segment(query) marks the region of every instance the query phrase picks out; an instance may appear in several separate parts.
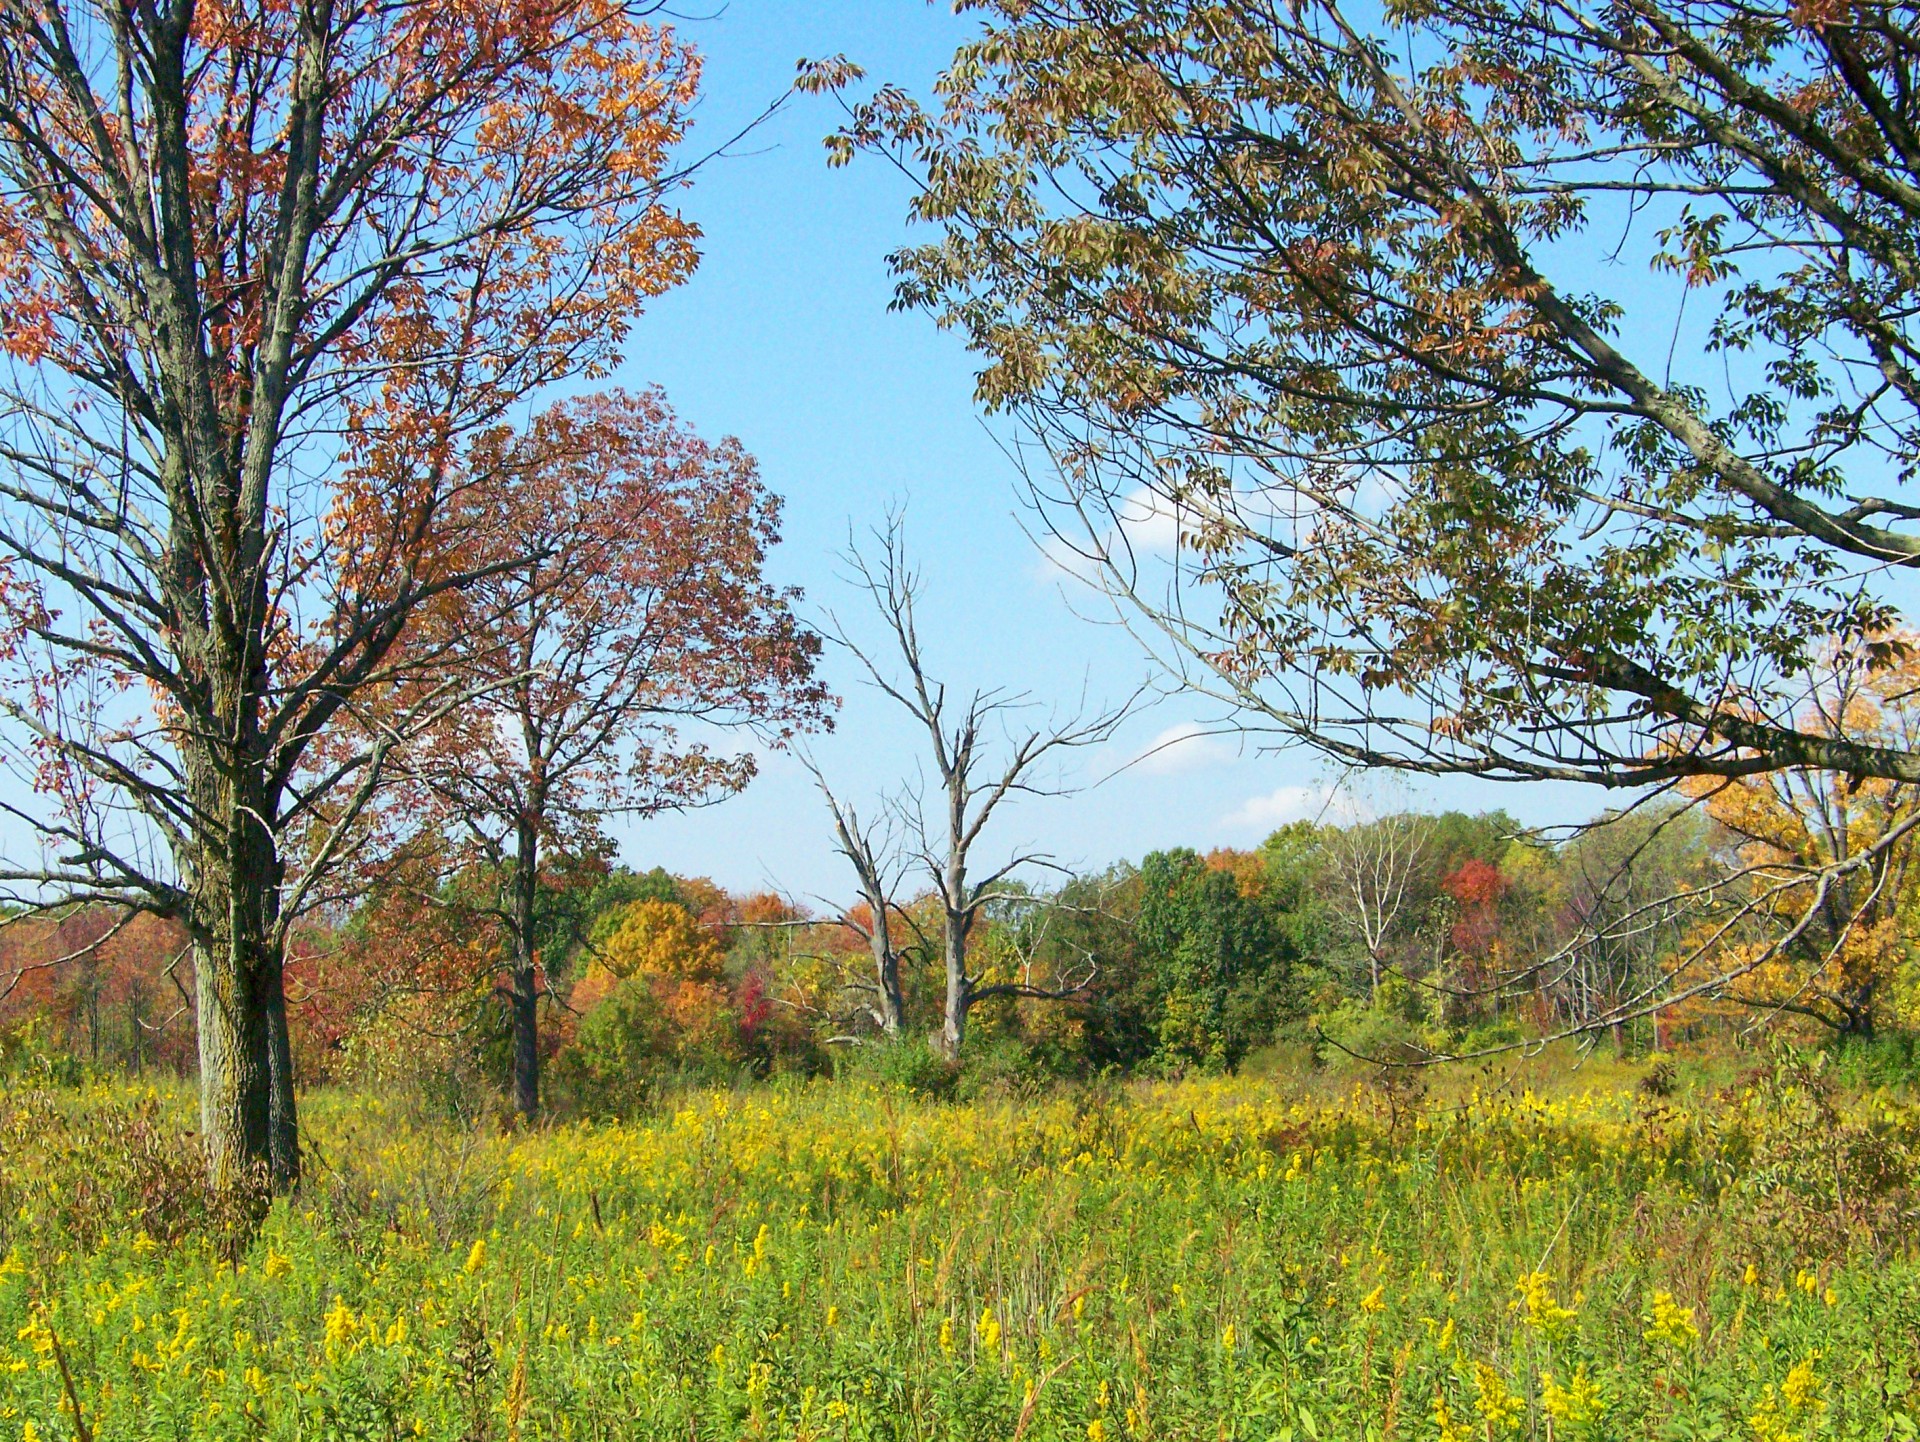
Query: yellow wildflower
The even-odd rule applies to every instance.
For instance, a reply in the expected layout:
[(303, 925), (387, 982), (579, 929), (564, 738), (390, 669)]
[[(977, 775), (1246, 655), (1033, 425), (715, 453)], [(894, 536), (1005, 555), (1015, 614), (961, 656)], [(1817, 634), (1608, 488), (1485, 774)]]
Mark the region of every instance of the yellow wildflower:
[(1597, 1386), (1588, 1376), (1586, 1364), (1578, 1364), (1568, 1383), (1563, 1387), (1550, 1375), (1542, 1376), (1542, 1406), (1556, 1422), (1564, 1424), (1587, 1424), (1598, 1420), (1604, 1408), (1604, 1400)]
[(475, 1273), (486, 1261), (486, 1243), (484, 1238), (478, 1238), (474, 1243), (469, 1253), (463, 1268), (464, 1272), (469, 1275)]
[(1778, 1388), (1768, 1383), (1755, 1412), (1747, 1420), (1759, 1442), (1803, 1442), (1817, 1431), (1821, 1413), (1827, 1408), (1821, 1383), (1813, 1366), (1819, 1353), (1813, 1353), (1793, 1367)]
[(1669, 1292), (1655, 1291), (1650, 1310), (1645, 1319), (1650, 1325), (1643, 1335), (1646, 1341), (1662, 1343), (1678, 1348), (1688, 1347), (1701, 1338), (1692, 1309), (1679, 1306)]
[(984, 1348), (991, 1350), (997, 1347), (1001, 1334), (1001, 1327), (990, 1307), (984, 1308), (975, 1328), (977, 1337)]
[(324, 1337), (326, 1350), (330, 1357), (336, 1354), (340, 1348), (352, 1340), (358, 1319), (342, 1298), (336, 1297), (332, 1307), (324, 1316)]
[(1509, 1430), (1519, 1421), (1522, 1410), (1522, 1400), (1509, 1390), (1504, 1380), (1494, 1368), (1482, 1362), (1475, 1362), (1474, 1369), (1476, 1388), (1475, 1409), (1493, 1431)]
[(1436, 1391), (1432, 1416), (1437, 1429), (1439, 1442), (1473, 1442), (1472, 1434), (1454, 1419), (1443, 1395)]
[(1519, 1297), (1509, 1310), (1523, 1310), (1526, 1321), (1530, 1327), (1550, 1337), (1560, 1335), (1578, 1315), (1574, 1310), (1559, 1304), (1551, 1289), (1549, 1275), (1543, 1271), (1534, 1271), (1522, 1277), (1515, 1285)]

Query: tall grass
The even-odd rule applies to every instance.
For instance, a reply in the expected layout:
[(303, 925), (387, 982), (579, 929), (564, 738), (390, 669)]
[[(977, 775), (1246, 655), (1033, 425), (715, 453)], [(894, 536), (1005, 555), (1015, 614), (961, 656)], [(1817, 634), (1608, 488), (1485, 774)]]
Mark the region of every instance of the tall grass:
[(164, 1129), (180, 1100), (115, 1091), (9, 1096), (0, 1164), (0, 1438), (544, 1438), (1337, 1439), (1913, 1436), (1920, 1351), (1920, 1275), (1911, 1250), (1907, 1161), (1920, 1117), (1884, 1095), (1832, 1098), (1818, 1074), (1791, 1065), (1749, 1087), (1660, 1099), (1623, 1086), (1491, 1093), (1295, 1095), (1270, 1078), (1063, 1093), (1028, 1102), (935, 1103), (863, 1083), (699, 1095), (647, 1123), (506, 1137), (418, 1123), (366, 1096), (309, 1097), (314, 1147), (304, 1194), (276, 1207), (236, 1261), (224, 1236), (161, 1208), (165, 1164), (113, 1153), (115, 1131)]

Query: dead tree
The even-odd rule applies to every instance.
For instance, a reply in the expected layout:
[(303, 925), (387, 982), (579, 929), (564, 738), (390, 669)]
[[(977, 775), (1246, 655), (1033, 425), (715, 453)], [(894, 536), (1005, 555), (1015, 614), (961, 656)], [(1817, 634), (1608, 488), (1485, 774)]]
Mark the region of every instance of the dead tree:
[(872, 980), (849, 981), (847, 988), (863, 998), (861, 1009), (889, 1041), (898, 1040), (904, 1032), (906, 1012), (901, 973), (901, 948), (897, 946), (895, 924), (905, 918), (896, 898), (904, 867), (890, 811), (884, 807), (878, 819), (863, 821), (855, 807), (836, 796), (819, 767), (806, 761), (833, 817), (837, 853), (846, 859), (855, 872), (860, 906), (841, 911), (837, 923), (860, 938), (872, 959)]
[(1428, 827), (1425, 818), (1401, 812), (1335, 831), (1327, 845), (1335, 915), (1364, 951), (1370, 1002), (1376, 1002), (1389, 947), (1405, 921), (1411, 881), (1425, 861), (1428, 848)]
[(1029, 695), (999, 689), (975, 689), (961, 699), (929, 674), (914, 614), (921, 581), (906, 559), (902, 522), (896, 514), (875, 534), (880, 554), (871, 562), (853, 549), (846, 556), (855, 583), (866, 593), (883, 623), (893, 665), (834, 625), (833, 638), (857, 658), (872, 684), (906, 711), (925, 734), (934, 796), (912, 793), (900, 802), (902, 817), (939, 904), (945, 979), (942, 1022), (931, 1041), (949, 1060), (958, 1058), (971, 1009), (984, 1000), (1022, 997), (1060, 999), (1084, 990), (1084, 979), (1070, 986), (1047, 986), (1031, 980), (989, 982), (969, 966), (969, 944), (981, 915), (995, 903), (1030, 899), (1004, 884), (1020, 868), (1054, 866), (1045, 854), (1020, 851), (976, 876), (972, 859), (987, 825), (1003, 802), (1019, 795), (1060, 795), (1066, 789), (1042, 770), (1063, 752), (1108, 741), (1130, 712), (1140, 692), (1116, 707), (1049, 718), (1044, 725), (1026, 729), (1014, 719), (1037, 704)]

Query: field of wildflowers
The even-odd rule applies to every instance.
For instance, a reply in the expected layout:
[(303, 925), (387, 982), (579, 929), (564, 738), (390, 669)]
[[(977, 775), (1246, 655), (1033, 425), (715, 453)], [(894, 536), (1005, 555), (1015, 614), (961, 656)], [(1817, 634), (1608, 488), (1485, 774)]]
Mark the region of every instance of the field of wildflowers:
[(935, 1438), (1094, 1442), (1157, 1438), (1362, 1439), (1914, 1437), (1920, 1409), (1920, 1273), (1908, 1244), (1905, 1165), (1920, 1116), (1887, 1095), (1828, 1102), (1777, 1083), (1658, 1099), (1624, 1089), (1540, 1097), (1517, 1089), (1390, 1106), (1368, 1091), (1314, 1098), (1239, 1079), (956, 1105), (849, 1083), (692, 1096), (652, 1122), (502, 1137), (416, 1122), (363, 1096), (311, 1096), (307, 1188), (243, 1241), (180, 1199), (176, 1128), (186, 1100), (117, 1088), (8, 1094), (0, 1143), (0, 1440), (58, 1442), (142, 1438)]

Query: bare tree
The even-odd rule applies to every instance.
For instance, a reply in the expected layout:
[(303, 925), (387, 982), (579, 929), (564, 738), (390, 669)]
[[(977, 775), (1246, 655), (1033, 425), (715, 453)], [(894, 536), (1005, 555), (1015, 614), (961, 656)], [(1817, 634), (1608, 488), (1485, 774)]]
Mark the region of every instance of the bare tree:
[(1333, 916), (1361, 948), (1367, 972), (1370, 1001), (1377, 1000), (1383, 971), (1388, 965), (1389, 949), (1408, 923), (1410, 885), (1428, 859), (1430, 827), (1427, 818), (1404, 811), (1332, 831), (1326, 843)]
[(1035, 728), (1016, 725), (1015, 717), (1036, 705), (1027, 694), (975, 689), (962, 699), (929, 674), (915, 616), (921, 581), (906, 559), (902, 521), (894, 514), (876, 534), (880, 554), (871, 562), (854, 549), (846, 557), (857, 585), (867, 594), (883, 623), (896, 665), (887, 665), (835, 623), (833, 637), (857, 658), (874, 686), (904, 709), (926, 735), (934, 796), (913, 795), (902, 801), (902, 810), (941, 910), (941, 947), (945, 972), (943, 1016), (933, 1044), (948, 1059), (958, 1058), (971, 1009), (984, 1000), (1023, 997), (1057, 999), (1076, 994), (1085, 985), (1051, 986), (1023, 980), (988, 981), (970, 967), (969, 943), (982, 914), (995, 903), (1026, 904), (1032, 898), (1005, 883), (1020, 868), (1055, 864), (1037, 851), (1012, 854), (978, 875), (973, 870), (975, 849), (995, 812), (1010, 796), (1063, 794), (1063, 784), (1042, 774), (1044, 766), (1063, 752), (1107, 741), (1130, 712), (1139, 693), (1116, 707), (1050, 719)]
[(850, 981), (847, 988), (864, 999), (861, 1009), (888, 1040), (899, 1040), (905, 1028), (906, 1012), (901, 972), (902, 949), (896, 942), (896, 926), (907, 920), (896, 899), (905, 863), (895, 830), (893, 809), (883, 806), (878, 818), (863, 821), (856, 808), (835, 795), (821, 770), (810, 761), (806, 763), (827, 803), (835, 831), (836, 851), (848, 861), (855, 873), (860, 906), (841, 911), (837, 923), (861, 938), (872, 961), (872, 980)]

